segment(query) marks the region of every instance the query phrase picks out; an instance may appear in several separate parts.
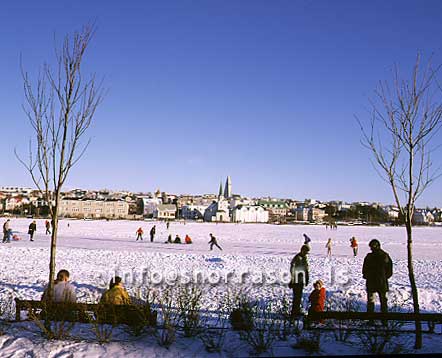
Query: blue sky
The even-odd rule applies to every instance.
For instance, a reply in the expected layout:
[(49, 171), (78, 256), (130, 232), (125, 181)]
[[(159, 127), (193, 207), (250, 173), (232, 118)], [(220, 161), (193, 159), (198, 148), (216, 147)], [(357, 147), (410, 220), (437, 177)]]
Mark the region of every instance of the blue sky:
[[(35, 1), (1, 2), (0, 9), (0, 109), (2, 169), (0, 173), (0, 185), (32, 185), (30, 179), (13, 154), (14, 146), (25, 154), (31, 131), (22, 108), (23, 94), (19, 63), (21, 53), (25, 69), (36, 74), (41, 63), (53, 60), (54, 32), (58, 40), (92, 20), (96, 22), (97, 32), (88, 50), (85, 66), (104, 78), (109, 91), (98, 111), (89, 134), (93, 141), (86, 155), (70, 175), (65, 187), (124, 189), (143, 191), (161, 190), (174, 193), (216, 193), (220, 179), (232, 176), (234, 193), (251, 196), (269, 195), (278, 197), (380, 201), (393, 202), (389, 187), (375, 173), (370, 162), (370, 153), (360, 145), (361, 134), (354, 115), (365, 116), (368, 100), (380, 79), (389, 79), (392, 65), (397, 62), (408, 73), (418, 50), (426, 56), (435, 53), (435, 62), (441, 62), (442, 2), (438, 1), (208, 1), (54, 1)], [(421, 205), (442, 206), (441, 178), (422, 198)], [(441, 165), (440, 150), (434, 160), (435, 167)]]

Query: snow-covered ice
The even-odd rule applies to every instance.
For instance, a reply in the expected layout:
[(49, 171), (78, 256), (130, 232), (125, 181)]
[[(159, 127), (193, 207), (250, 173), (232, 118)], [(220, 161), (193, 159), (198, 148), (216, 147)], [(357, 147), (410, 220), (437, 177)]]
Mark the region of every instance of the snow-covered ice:
[[(60, 220), (57, 256), (57, 269), (66, 268), (71, 272), (71, 278), (77, 290), (79, 301), (92, 301), (98, 298), (107, 283), (107, 278), (115, 271), (127, 276), (126, 285), (130, 294), (137, 295), (140, 279), (139, 273), (145, 270), (167, 273), (200, 271), (206, 274), (234, 272), (238, 274), (247, 271), (253, 275), (274, 273), (282, 277), (288, 272), (290, 260), (303, 243), (303, 232), (312, 238), (310, 261), (311, 282), (320, 278), (325, 282), (331, 302), (336, 302), (333, 298), (351, 297), (361, 304), (361, 309), (365, 309), (365, 283), (361, 274), (363, 258), (369, 251), (368, 242), (375, 237), (381, 241), (383, 249), (389, 253), (394, 263), (394, 273), (390, 281), (389, 303), (397, 302), (405, 309), (411, 305), (407, 270), (405, 229), (401, 227), (340, 226), (337, 230), (326, 230), (325, 226), (309, 225), (228, 224), (197, 223), (193, 222), (172, 222), (168, 231), (164, 223), (141, 221), (104, 221)], [(44, 234), (44, 220), (37, 220), (37, 231), (34, 242), (29, 241), (27, 229), (31, 219), (12, 219), (11, 227), (23, 240), (0, 245), (0, 299), (4, 298), (11, 293), (23, 299), (39, 299), (48, 276), (49, 249), (50, 236)], [(422, 311), (442, 312), (442, 283), (440, 279), (442, 272), (442, 227), (420, 227), (414, 229), (414, 264)], [(138, 342), (110, 343), (104, 347), (90, 343), (49, 343), (20, 334), (15, 338), (8, 334), (0, 338), (0, 352), (11, 352), (22, 347), (29, 347), (35, 353), (49, 350), (71, 352), (80, 350), (82, 355), (104, 355), (121, 354), (139, 356), (147, 344)], [(247, 279), (246, 283), (253, 298), (267, 300), (280, 300), (285, 294), (288, 298), (291, 292), (284, 285), (252, 284)], [(204, 304), (209, 308), (214, 307), (229, 285), (212, 285), (206, 293)], [(194, 243), (190, 245), (165, 244), (169, 232), (174, 238), (177, 233), (183, 240), (186, 234), (191, 236)], [(209, 233), (213, 233), (224, 250), (209, 251)], [(353, 257), (349, 242), (350, 236), (357, 236), (359, 244), (359, 257)], [(332, 259), (326, 258), (325, 243), (330, 236), (333, 242)], [(154, 243), (150, 242), (148, 233), (153, 224), (157, 224), (157, 232)], [(441, 341), (429, 336), (432, 349), (442, 350)], [(145, 233), (143, 242), (135, 241), (136, 231), (141, 226)], [(150, 353), (161, 355), (162, 349), (153, 344)], [(168, 352), (186, 355), (179, 347)]]

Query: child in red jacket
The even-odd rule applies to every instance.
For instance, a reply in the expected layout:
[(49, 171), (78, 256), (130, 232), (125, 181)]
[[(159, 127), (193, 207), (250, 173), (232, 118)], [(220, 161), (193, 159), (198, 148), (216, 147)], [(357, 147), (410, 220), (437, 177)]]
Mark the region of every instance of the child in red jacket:
[[(313, 284), (314, 288), (309, 297), (310, 306), (309, 310), (309, 314), (316, 312), (322, 312), (324, 311), (326, 296), (326, 290), (323, 286), (323, 283), (320, 279)], [(323, 323), (322, 319), (320, 322)]]

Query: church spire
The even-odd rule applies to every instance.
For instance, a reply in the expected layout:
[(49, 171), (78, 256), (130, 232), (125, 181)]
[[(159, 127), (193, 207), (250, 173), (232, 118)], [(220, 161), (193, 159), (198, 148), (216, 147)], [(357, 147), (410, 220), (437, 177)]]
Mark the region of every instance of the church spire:
[(232, 194), (231, 185), (231, 179), (229, 175), (226, 180), (226, 182), (224, 190), (224, 197), (227, 198), (231, 198)]
[(223, 192), (222, 181), (220, 181), (219, 191), (219, 195), (217, 196), (222, 197), (223, 196)]

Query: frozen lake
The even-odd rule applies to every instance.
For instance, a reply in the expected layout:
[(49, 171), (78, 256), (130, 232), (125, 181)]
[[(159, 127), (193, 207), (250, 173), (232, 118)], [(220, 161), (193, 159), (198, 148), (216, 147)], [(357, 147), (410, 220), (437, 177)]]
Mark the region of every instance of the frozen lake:
[[(226, 294), (236, 289), (246, 289), (251, 299), (280, 302), (282, 297), (291, 298), (291, 292), (282, 281), (272, 284), (254, 279), (270, 273), (282, 279), (288, 272), (291, 259), (303, 243), (303, 232), (310, 236), (312, 250), (309, 256), (311, 281), (304, 293), (306, 298), (312, 288), (312, 281), (322, 279), (327, 290), (327, 304), (332, 310), (348, 300), (356, 302), (361, 310), (365, 309), (366, 296), (365, 283), (361, 275), (363, 259), (368, 251), (368, 242), (375, 238), (381, 241), (384, 249), (392, 256), (395, 271), (390, 281), (389, 306), (398, 305), (402, 309), (409, 309), (411, 304), (406, 263), (406, 244), (405, 229), (400, 227), (364, 227), (360, 226), (340, 227), (336, 230), (326, 230), (324, 226), (307, 225), (303, 226), (252, 224), (171, 223), (168, 231), (164, 223), (125, 221), (99, 221), (61, 220), (57, 256), (57, 269), (69, 269), (79, 302), (96, 302), (100, 297), (110, 278), (115, 272), (122, 276), (130, 295), (138, 295), (146, 286), (157, 291), (162, 289), (150, 284), (146, 285), (140, 278), (144, 271), (155, 272), (160, 275), (181, 274), (200, 272), (209, 277), (232, 274), (236, 277), (245, 272), (250, 273), (250, 278), (240, 283), (233, 281), (204, 286), (203, 307), (215, 309)], [(39, 299), (47, 282), (50, 236), (45, 234), (44, 220), (37, 220), (37, 232), (34, 242), (30, 242), (27, 233), (30, 219), (11, 219), (11, 227), (23, 240), (0, 245), (0, 299), (12, 296), (30, 299)], [(442, 312), (442, 228), (416, 228), (414, 246), (415, 272), (420, 296), (421, 310), (428, 312)], [(121, 355), (141, 357), (148, 351), (152, 355), (164, 356), (165, 351), (158, 348), (155, 343), (144, 344), (114, 343), (102, 346), (85, 342), (72, 344), (39, 342), (24, 331), (16, 337), (0, 339), (0, 345), (9, 341), (6, 351), (11, 352), (25, 351), (39, 352), (46, 357), (49, 351), (70, 354), (81, 348), (88, 355), (100, 356)], [(192, 237), (194, 244), (190, 245), (164, 244), (169, 232), (174, 237), (178, 233), (183, 240), (186, 234)], [(224, 251), (209, 251), (209, 233), (214, 233)], [(351, 236), (357, 236), (359, 243), (359, 255), (354, 259), (349, 240)], [(325, 244), (330, 236), (333, 241), (332, 259), (327, 258)], [(157, 236), (152, 244), (149, 239), (149, 229), (157, 224)], [(144, 242), (136, 241), (136, 230), (141, 226), (144, 231)], [(441, 340), (434, 340), (429, 346), (430, 351), (437, 351)], [(189, 353), (187, 348), (170, 351), (171, 356)], [(325, 347), (325, 352), (336, 353), (335, 343)], [(293, 350), (289, 349), (280, 354), (293, 354)]]

